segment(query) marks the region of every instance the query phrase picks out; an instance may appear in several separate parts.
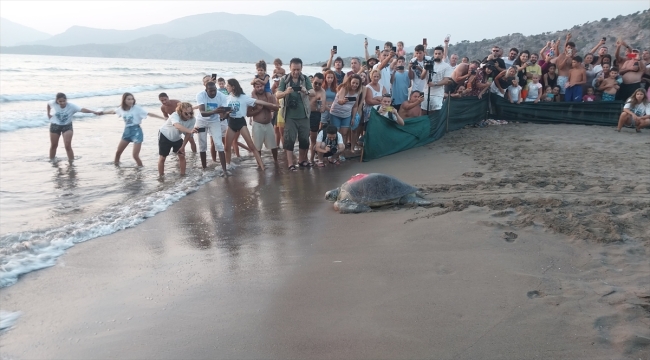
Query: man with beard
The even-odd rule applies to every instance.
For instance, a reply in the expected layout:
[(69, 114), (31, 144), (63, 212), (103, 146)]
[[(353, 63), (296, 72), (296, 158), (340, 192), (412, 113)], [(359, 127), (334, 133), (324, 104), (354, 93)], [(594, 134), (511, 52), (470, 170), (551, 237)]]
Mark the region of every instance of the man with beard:
[[(339, 55), (334, 61), (334, 69), (333, 71), (337, 81), (337, 84), (342, 84), (344, 80), (346, 74), (342, 70), (344, 66), (343, 60)], [(330, 57), (327, 63), (323, 68), (323, 72), (327, 70), (331, 69), (332, 61), (333, 57), (336, 53), (336, 50), (332, 49)]]
[[(444, 49), (440, 46), (434, 47), (433, 66), (433, 73), (430, 80), (427, 84), (428, 89), (425, 89), (425, 101), (423, 101), (421, 105), (422, 113), (424, 115), (431, 111), (440, 110), (442, 106), (444, 98), (445, 86), (452, 83), (451, 77), (452, 73), (452, 70), (450, 65), (442, 61)], [(420, 78), (429, 80), (429, 71), (426, 67)], [(427, 93), (429, 96), (428, 100), (426, 97)]]
[(499, 72), (506, 70), (506, 66), (504, 61), (501, 57), (503, 50), (498, 46), (493, 46), (491, 52), (488, 56), (483, 59), (482, 64), (492, 65)]
[[(345, 79), (344, 77), (344, 82), (349, 76), (363, 72), (359, 58), (355, 57), (353, 57), (350, 62), (351, 70), (352, 71), (347, 72)], [(367, 85), (367, 81), (366, 81), (361, 85)], [(366, 80), (368, 77), (366, 73), (366, 75)]]
[(526, 68), (527, 83), (528, 83), (532, 82), (532, 78), (535, 74), (539, 76), (541, 79), (542, 73), (541, 65), (537, 64), (538, 58), (538, 54), (534, 53), (530, 55), (529, 63)]
[(509, 53), (508, 57), (503, 57), (501, 58), (504, 62), (506, 69), (511, 67), (516, 59), (520, 51), (516, 48), (511, 48), (509, 52)]
[(593, 56), (592, 64), (597, 65), (601, 64), (602, 56), (607, 54), (608, 53), (608, 49), (605, 45), (604, 47), (606, 41), (605, 38), (601, 38), (597, 45), (588, 52), (589, 53), (594, 54), (598, 54)]

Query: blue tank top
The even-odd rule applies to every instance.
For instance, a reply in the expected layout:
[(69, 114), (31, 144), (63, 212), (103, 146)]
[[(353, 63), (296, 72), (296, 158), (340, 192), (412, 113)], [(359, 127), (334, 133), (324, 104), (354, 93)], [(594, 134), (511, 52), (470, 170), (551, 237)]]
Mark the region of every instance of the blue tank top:
[(334, 101), (336, 94), (336, 92), (332, 91), (328, 88), (325, 89), (326, 95), (326, 102), (330, 103)]

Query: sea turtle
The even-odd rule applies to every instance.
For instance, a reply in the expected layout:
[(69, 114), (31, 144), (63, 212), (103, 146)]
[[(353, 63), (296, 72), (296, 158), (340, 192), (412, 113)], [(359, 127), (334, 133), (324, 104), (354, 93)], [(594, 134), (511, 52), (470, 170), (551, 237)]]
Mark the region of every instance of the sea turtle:
[(417, 188), (405, 183), (394, 177), (389, 175), (378, 173), (372, 173), (368, 174), (358, 174), (352, 177), (339, 188), (326, 192), (325, 197), (328, 201), (335, 201), (334, 208), (341, 213), (358, 213), (371, 211), (371, 208), (391, 204), (431, 205), (431, 202), (423, 199)]

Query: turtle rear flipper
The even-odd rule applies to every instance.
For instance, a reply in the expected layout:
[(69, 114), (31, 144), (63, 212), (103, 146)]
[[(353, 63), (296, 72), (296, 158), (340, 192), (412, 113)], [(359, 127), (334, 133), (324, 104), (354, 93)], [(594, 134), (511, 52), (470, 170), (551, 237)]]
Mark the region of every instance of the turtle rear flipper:
[(399, 204), (404, 205), (410, 205), (425, 206), (433, 204), (429, 201), (418, 196), (417, 193), (414, 193), (406, 195), (399, 199)]
[(334, 203), (334, 208), (342, 214), (355, 213), (360, 213), (372, 211), (369, 206), (346, 200), (339, 200)]

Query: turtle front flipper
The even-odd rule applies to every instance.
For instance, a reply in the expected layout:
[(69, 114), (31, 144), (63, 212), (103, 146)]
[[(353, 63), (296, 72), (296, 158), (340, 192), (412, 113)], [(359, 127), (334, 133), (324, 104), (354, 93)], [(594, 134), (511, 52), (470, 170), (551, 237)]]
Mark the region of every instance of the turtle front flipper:
[(425, 199), (419, 197), (414, 193), (403, 196), (399, 201), (399, 204), (404, 205), (408, 205), (425, 206), (430, 205), (433, 203), (432, 202)]
[(354, 213), (359, 213), (368, 212), (372, 210), (369, 206), (344, 199), (344, 200), (335, 201), (334, 206), (335, 210), (336, 210), (343, 214)]

